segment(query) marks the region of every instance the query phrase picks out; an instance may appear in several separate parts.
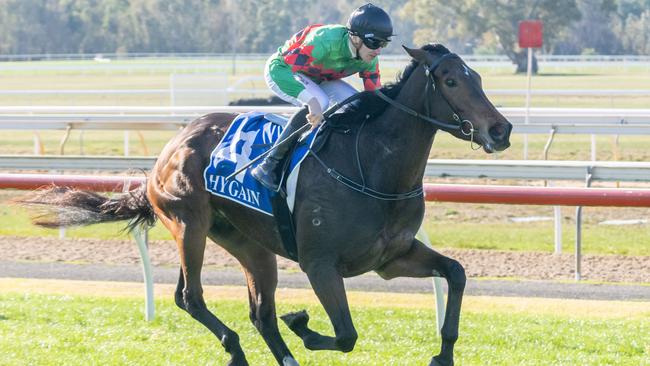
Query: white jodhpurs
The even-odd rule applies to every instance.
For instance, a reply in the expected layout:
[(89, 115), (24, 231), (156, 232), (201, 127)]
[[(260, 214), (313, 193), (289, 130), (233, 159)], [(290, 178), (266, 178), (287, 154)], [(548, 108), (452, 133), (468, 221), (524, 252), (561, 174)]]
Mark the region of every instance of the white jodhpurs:
[(283, 92), (274, 80), (269, 76), (268, 65), (265, 69), (265, 81), (269, 88), (279, 97), (285, 101), (295, 106), (300, 107), (304, 106), (313, 98), (317, 99), (323, 111), (327, 110), (328, 107), (344, 100), (358, 92), (353, 86), (342, 80), (325, 81), (319, 84), (316, 83), (304, 75), (299, 73), (294, 74), (295, 79), (305, 86), (305, 89), (295, 98)]

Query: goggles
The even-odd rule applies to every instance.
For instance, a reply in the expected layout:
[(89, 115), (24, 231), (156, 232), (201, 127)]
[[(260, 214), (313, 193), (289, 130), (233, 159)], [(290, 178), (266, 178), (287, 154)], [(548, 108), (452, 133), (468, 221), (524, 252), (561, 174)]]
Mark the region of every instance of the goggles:
[(389, 42), (388, 40), (380, 39), (372, 37), (369, 38), (361, 37), (363, 44), (370, 49), (375, 50), (381, 48), (383, 48), (387, 46)]

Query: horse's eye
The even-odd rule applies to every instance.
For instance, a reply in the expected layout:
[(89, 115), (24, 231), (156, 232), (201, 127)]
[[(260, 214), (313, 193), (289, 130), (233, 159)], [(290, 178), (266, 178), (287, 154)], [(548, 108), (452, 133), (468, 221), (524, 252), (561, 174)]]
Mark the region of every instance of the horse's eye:
[(449, 87), (455, 87), (457, 84), (455, 80), (453, 79), (447, 79), (445, 82), (445, 84)]

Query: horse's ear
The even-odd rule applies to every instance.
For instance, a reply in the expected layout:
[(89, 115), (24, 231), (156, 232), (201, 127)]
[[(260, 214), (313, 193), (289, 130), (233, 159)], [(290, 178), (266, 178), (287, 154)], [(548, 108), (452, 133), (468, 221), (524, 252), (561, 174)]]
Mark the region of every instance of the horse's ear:
[(421, 49), (411, 49), (404, 45), (402, 45), (402, 46), (409, 55), (416, 60), (420, 62), (425, 62), (427, 59), (427, 52)]

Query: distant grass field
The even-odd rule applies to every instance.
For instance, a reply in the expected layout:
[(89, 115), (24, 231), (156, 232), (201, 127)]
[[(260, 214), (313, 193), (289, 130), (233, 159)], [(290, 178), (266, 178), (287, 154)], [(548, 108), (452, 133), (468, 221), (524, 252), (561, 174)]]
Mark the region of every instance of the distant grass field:
[[(149, 323), (143, 321), (141, 285), (135, 284), (0, 279), (0, 351), (3, 365), (143, 365), (172, 365), (225, 364), (227, 358), (220, 344), (210, 332), (172, 303), (172, 286), (157, 286), (156, 311), (156, 319)], [(650, 366), (650, 306), (642, 302), (584, 301), (573, 300), (465, 297), (463, 305), (459, 340), (456, 346), (456, 364), (466, 366), (599, 365)], [(440, 339), (436, 336), (432, 296), (423, 294), (393, 294), (349, 292), (349, 299), (356, 328), (360, 336), (354, 351), (347, 353), (305, 350), (301, 341), (280, 323), (280, 330), (297, 360), (303, 365), (424, 365), (439, 351)], [(205, 287), (207, 305), (228, 325), (238, 332), (249, 361), (252, 365), (271, 365), (275, 362), (248, 318), (248, 307), (244, 287)], [(310, 324), (318, 331), (332, 335), (330, 323), (311, 291), (280, 289), (277, 294), (279, 314), (306, 308), (312, 317)]]
[[(230, 61), (198, 59), (148, 59), (143, 60), (117, 60), (110, 63), (112, 70), (102, 69), (83, 70), (83, 66), (97, 67), (98, 63), (91, 61), (55, 61), (6, 63), (7, 66), (17, 65), (26, 66), (27, 70), (0, 70), (0, 90), (69, 89), (162, 89), (169, 88), (171, 67), (182, 65), (187, 68), (174, 71), (180, 74), (207, 73), (223, 75), (229, 86), (244, 78), (253, 76), (262, 77), (263, 61), (236, 61), (241, 70), (235, 74), (231, 74)], [(613, 64), (605, 66), (599, 64), (579, 68), (572, 66), (561, 67), (540, 65), (540, 73), (533, 77), (532, 85), (534, 89), (647, 89), (650, 82), (650, 73), (647, 66), (621, 65)], [(153, 95), (22, 95), (16, 96), (0, 95), (0, 105), (170, 105), (170, 96), (165, 94)], [(592, 97), (572, 97), (534, 96), (531, 101), (533, 107), (583, 107), (648, 108), (650, 104), (650, 95), (646, 96)], [(513, 74), (513, 67), (476, 67), (482, 76), (484, 89), (526, 89), (526, 76)], [(495, 96), (490, 97), (496, 106), (524, 106), (524, 96)], [(393, 81), (402, 68), (386, 67), (381, 69), (383, 82)], [(267, 89), (262, 79), (246, 83), (241, 87)], [(33, 68), (39, 65), (65, 67), (65, 69), (40, 71)], [(141, 69), (128, 69), (144, 63), (154, 65), (161, 68)], [(231, 95), (231, 99), (253, 96), (239, 93)], [(193, 69), (193, 64), (204, 67), (214, 65), (214, 69)], [(215, 89), (225, 85), (212, 85)]]
[[(135, 66), (145, 63), (155, 66), (176, 65), (188, 65), (187, 75), (193, 75), (200, 88), (220, 88), (246, 78), (258, 77), (239, 85), (243, 88), (267, 89), (262, 78), (262, 68), (254, 73), (248, 69), (233, 75), (229, 73), (230, 61), (202, 59), (147, 59), (143, 60), (114, 60), (110, 65), (127, 67), (127, 69), (86, 71), (74, 67), (99, 66), (94, 61), (73, 61), (4, 63), (9, 66), (67, 66), (65, 70), (36, 71), (0, 70), (0, 106), (19, 105), (107, 105), (170, 106), (169, 93), (150, 95), (42, 94), (23, 94), (17, 95), (1, 94), (2, 91), (21, 90), (124, 89), (167, 89), (171, 86), (170, 68), (128, 71), (128, 66)], [(581, 68), (570, 66), (541, 68), (540, 74), (533, 77), (533, 89), (557, 89), (561, 90), (580, 89), (650, 89), (650, 73), (647, 66), (597, 64)], [(650, 108), (650, 95), (609, 97), (533, 96), (531, 104), (535, 107)], [(65, 154), (122, 154), (123, 134), (119, 132), (101, 131), (73, 131), (65, 148)], [(647, 137), (622, 136), (617, 150), (613, 148), (613, 136), (598, 136), (598, 160), (619, 160), (648, 161)], [(590, 159), (589, 136), (558, 135), (551, 150), (549, 159), (580, 160)], [(512, 67), (484, 67), (477, 70), (482, 73), (484, 89), (526, 89), (525, 76), (514, 74)], [(488, 155), (472, 151), (467, 144), (456, 141), (445, 134), (439, 134), (431, 157), (487, 159)], [(33, 151), (33, 133), (21, 131), (8, 131), (0, 136), (0, 154), (29, 153)], [(156, 154), (173, 133), (142, 131), (147, 146), (145, 150), (135, 132), (131, 133), (131, 155)], [(58, 154), (63, 132), (39, 132), (47, 154)], [(191, 69), (192, 65), (213, 66), (225, 78), (215, 86), (206, 81), (204, 74)], [(547, 135), (529, 135), (530, 159), (541, 158)], [(507, 107), (524, 107), (524, 96), (495, 96), (490, 97), (495, 105)], [(522, 158), (522, 136), (514, 135), (511, 149), (499, 155), (502, 158)], [(224, 96), (215, 96), (210, 104), (210, 98), (191, 99), (186, 96), (184, 102), (197, 101), (204, 105), (220, 105)], [(393, 81), (401, 69), (387, 68), (382, 71), (384, 82)], [(258, 61), (238, 60), (242, 66), (262, 64)], [(258, 96), (238, 93), (231, 95), (230, 99)]]
[[(441, 131), (436, 137), (429, 158), (440, 159), (523, 159), (523, 135), (511, 135), (511, 148), (497, 154), (487, 154), (480, 150), (473, 150), (468, 142), (460, 141)], [(72, 130), (64, 148), (64, 155), (101, 155), (122, 156), (124, 152), (124, 131), (76, 131)], [(616, 144), (614, 136), (596, 136), (597, 160), (608, 161), (650, 161), (650, 151), (647, 147), (650, 142), (648, 136), (620, 136)], [(582, 135), (556, 135), (549, 151), (548, 160), (591, 160), (591, 143), (590, 136)], [(145, 155), (157, 156), (164, 146), (176, 133), (172, 131), (141, 131), (129, 131), (129, 156)], [(5, 131), (0, 137), (0, 154), (33, 154), (35, 133), (26, 131)], [(63, 131), (41, 131), (37, 133), (43, 148), (43, 155), (60, 155), (60, 144), (65, 134)], [(543, 152), (547, 139), (547, 135), (528, 135), (528, 158), (532, 160), (544, 159)], [(139, 137), (143, 138), (144, 146)]]
[[(429, 236), (432, 246), (437, 248), (482, 249), (523, 251), (553, 252), (554, 234), (552, 221), (530, 223), (492, 222), (481, 224), (470, 222), (457, 223), (452, 220), (447, 220), (441, 222), (430, 220), (424, 223), (424, 227)], [(647, 241), (650, 236), (650, 225), (605, 226), (593, 224), (582, 224), (582, 252), (589, 254), (611, 254), (637, 256), (650, 256), (650, 246)], [(564, 222), (562, 239), (565, 250), (571, 252), (575, 241), (575, 223)]]

